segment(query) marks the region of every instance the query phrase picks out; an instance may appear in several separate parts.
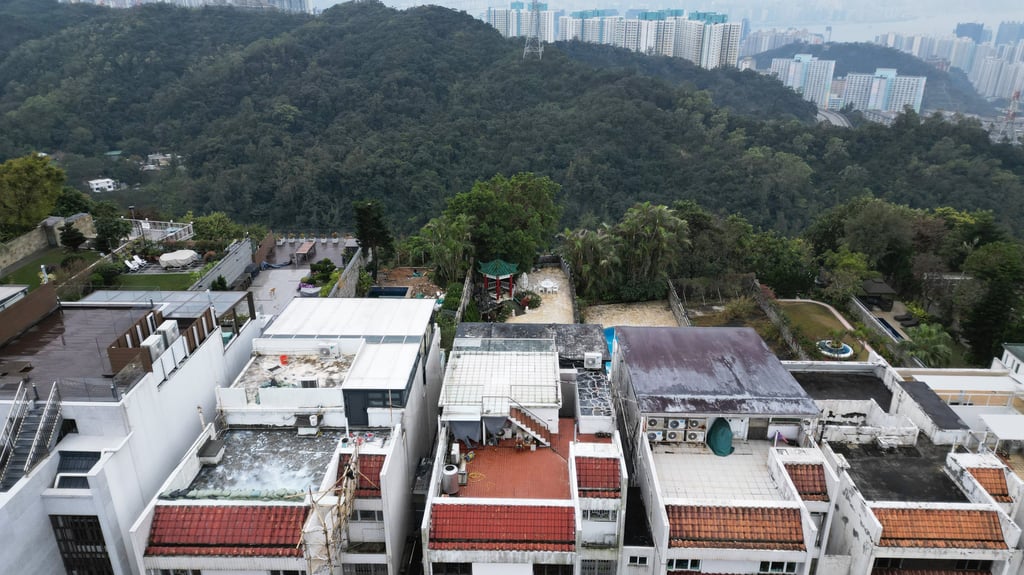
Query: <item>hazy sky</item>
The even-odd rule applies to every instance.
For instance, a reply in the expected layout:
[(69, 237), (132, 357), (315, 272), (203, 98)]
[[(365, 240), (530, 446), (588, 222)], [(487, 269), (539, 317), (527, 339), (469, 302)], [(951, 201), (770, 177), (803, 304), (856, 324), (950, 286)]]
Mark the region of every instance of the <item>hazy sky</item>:
[[(596, 8), (618, 8), (621, 14), (632, 8), (656, 9), (665, 8), (683, 8), (689, 10), (709, 10), (727, 13), (734, 22), (748, 17), (755, 28), (793, 26), (823, 33), (828, 24), (833, 28), (832, 39), (838, 41), (871, 41), (876, 35), (888, 32), (931, 34), (951, 33), (957, 22), (981, 21), (994, 31), (1002, 20), (1024, 21), (1024, 1), (1016, 0), (703, 0), (546, 0), (550, 9), (567, 11)], [(439, 0), (435, 2), (416, 0), (383, 0), (386, 5), (401, 8), (424, 4), (436, 4), (467, 12), (477, 17), (489, 7), (507, 7), (510, 0)], [(315, 8), (322, 9), (334, 4), (337, 0), (311, 0)]]

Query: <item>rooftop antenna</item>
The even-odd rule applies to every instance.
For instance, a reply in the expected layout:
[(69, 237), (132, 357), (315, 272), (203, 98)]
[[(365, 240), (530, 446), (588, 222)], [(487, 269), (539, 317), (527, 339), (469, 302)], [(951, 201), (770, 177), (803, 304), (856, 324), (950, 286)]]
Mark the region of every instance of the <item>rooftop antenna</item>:
[(529, 13), (528, 28), (523, 56), (524, 60), (530, 59), (535, 56), (539, 61), (542, 57), (543, 47), (540, 38), (540, 6), (538, 0), (531, 0), (531, 4)]
[(1007, 139), (1012, 143), (1016, 143), (1017, 134), (1016, 131), (1016, 119), (1021, 95), (1021, 91), (1017, 90), (1013, 94), (1005, 116), (1004, 117), (999, 129), (998, 137), (1000, 140)]

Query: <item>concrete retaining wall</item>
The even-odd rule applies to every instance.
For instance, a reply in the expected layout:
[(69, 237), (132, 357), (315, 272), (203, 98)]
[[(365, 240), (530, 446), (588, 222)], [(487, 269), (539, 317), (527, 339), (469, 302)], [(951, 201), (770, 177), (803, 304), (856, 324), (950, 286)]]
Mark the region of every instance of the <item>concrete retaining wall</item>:
[(245, 268), (252, 263), (252, 241), (248, 238), (232, 243), (227, 249), (226, 255), (208, 272), (189, 289), (193, 291), (202, 291), (210, 288), (213, 282), (220, 276), (224, 277), (228, 286), (232, 286), (245, 272)]

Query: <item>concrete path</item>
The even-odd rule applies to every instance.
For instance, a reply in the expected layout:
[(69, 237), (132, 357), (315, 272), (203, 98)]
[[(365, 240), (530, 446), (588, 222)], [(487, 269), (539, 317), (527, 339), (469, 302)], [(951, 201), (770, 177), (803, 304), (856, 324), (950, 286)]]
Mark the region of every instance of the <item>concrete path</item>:
[(278, 315), (294, 297), (300, 295), (297, 290), (300, 279), (309, 273), (308, 267), (296, 269), (292, 268), (270, 269), (260, 272), (254, 280), (250, 290), (253, 294), (257, 312), (268, 315)]

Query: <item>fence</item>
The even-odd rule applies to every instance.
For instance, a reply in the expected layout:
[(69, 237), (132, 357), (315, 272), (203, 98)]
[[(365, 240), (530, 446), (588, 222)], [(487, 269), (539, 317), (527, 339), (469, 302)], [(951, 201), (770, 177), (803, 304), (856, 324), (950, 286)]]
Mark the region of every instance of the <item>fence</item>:
[(247, 238), (233, 242), (227, 249), (225, 256), (211, 269), (189, 288), (192, 291), (202, 291), (209, 288), (218, 277), (223, 276), (228, 286), (234, 285), (237, 280), (245, 274), (245, 270), (252, 262), (252, 241)]
[(359, 280), (360, 271), (364, 266), (364, 260), (363, 251), (360, 247), (350, 260), (334, 286), (327, 297), (349, 298), (356, 297), (356, 291)]
[(465, 310), (469, 302), (472, 298), (474, 294), (473, 283), (473, 276), (475, 272), (474, 263), (474, 259), (471, 255), (469, 262), (469, 267), (464, 281), (462, 293), (459, 305), (456, 311), (455, 320), (456, 325), (461, 322)]
[(691, 327), (692, 325), (687, 315), (680, 299), (675, 289), (674, 283), (670, 280), (668, 280), (668, 299), (670, 308), (679, 326), (684, 327)]
[(797, 340), (789, 328), (788, 322), (784, 314), (778, 308), (774, 301), (766, 296), (755, 276), (750, 283), (751, 295), (765, 314), (779, 330), (779, 334), (781, 338), (799, 360), (809, 361), (810, 357)]
[(268, 232), (268, 234), (263, 238), (253, 254), (252, 259), (253, 263), (259, 265), (266, 261), (268, 254), (274, 249), (276, 245), (274, 234), (272, 232)]

